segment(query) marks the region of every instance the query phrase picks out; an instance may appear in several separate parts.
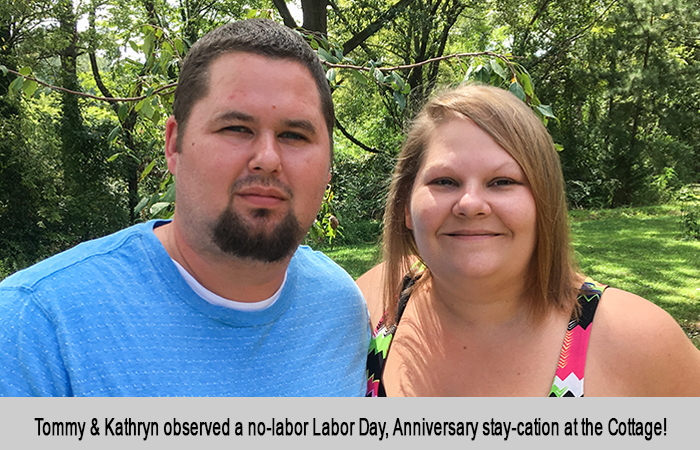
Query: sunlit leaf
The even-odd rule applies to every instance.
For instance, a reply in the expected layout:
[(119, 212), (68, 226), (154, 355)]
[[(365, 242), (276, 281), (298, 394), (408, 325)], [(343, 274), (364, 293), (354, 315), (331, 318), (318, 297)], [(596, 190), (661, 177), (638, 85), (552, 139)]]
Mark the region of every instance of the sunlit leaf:
[(144, 115), (149, 119), (153, 117), (154, 110), (151, 103), (149, 102), (144, 102), (139, 112), (140, 113)]
[(30, 97), (34, 94), (37, 89), (38, 85), (36, 81), (28, 79), (25, 79), (23, 83), (23, 87), (22, 88), (25, 94), (29, 97)]
[(173, 40), (174, 45), (180, 55), (182, 56), (184, 52), (184, 45), (182, 40), (178, 38), (177, 38)]
[(554, 114), (550, 105), (541, 105), (541, 104), (536, 106), (537, 109), (543, 116), (553, 118), (557, 118)]
[(142, 48), (144, 54), (150, 57), (154, 50), (155, 46), (155, 37), (153, 33), (149, 33), (145, 35), (144, 42)]
[(164, 202), (158, 202), (151, 206), (150, 212), (152, 215), (156, 215), (169, 206), (170, 206), (170, 203)]
[(520, 66), (517, 71), (517, 77), (525, 92), (529, 96), (534, 95), (534, 90), (530, 75), (525, 69)]
[(144, 170), (141, 175), (139, 179), (139, 183), (141, 181), (151, 172), (155, 165), (156, 161), (156, 159), (153, 159)]
[(362, 72), (358, 70), (352, 69), (351, 71), (350, 69), (350, 74), (354, 80), (355, 79), (358, 83), (364, 84), (366, 85), (369, 81), (369, 80)]

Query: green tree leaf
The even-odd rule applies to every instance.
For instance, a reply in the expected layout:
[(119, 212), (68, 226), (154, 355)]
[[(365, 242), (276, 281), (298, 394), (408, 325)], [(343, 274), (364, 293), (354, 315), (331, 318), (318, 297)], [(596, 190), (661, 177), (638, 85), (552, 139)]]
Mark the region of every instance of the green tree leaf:
[(318, 47), (318, 53), (321, 58), (326, 61), (332, 63), (338, 63), (338, 59), (322, 47)]
[(25, 94), (29, 97), (30, 97), (36, 92), (38, 85), (36, 81), (28, 79), (24, 79), (22, 88)]
[(510, 78), (509, 74), (504, 70), (500, 64), (500, 61), (497, 59), (492, 59), (490, 64), (493, 71), (501, 78), (507, 82)]
[(404, 110), (406, 106), (406, 97), (398, 91), (394, 91), (393, 94), (394, 99), (398, 106), (399, 106), (400, 110)]
[(522, 86), (517, 82), (512, 82), (509, 87), (509, 91), (515, 95), (523, 101), (527, 100), (526, 99), (526, 95), (524, 90)]
[(336, 80), (337, 73), (335, 69), (333, 67), (326, 72), (326, 77), (331, 84), (335, 84)]
[(13, 80), (8, 89), (12, 94), (17, 95), (22, 89), (24, 81), (24, 78), (20, 77), (18, 77)]
[(556, 119), (556, 117), (554, 114), (550, 105), (543, 105), (541, 104), (536, 106), (537, 109), (543, 116)]
[(370, 80), (360, 71), (355, 69), (350, 69), (350, 74), (353, 79), (359, 83), (363, 85), (367, 85), (368, 84)]
[(108, 143), (109, 142), (113, 142), (118, 137), (122, 130), (121, 126), (115, 126), (110, 132), (107, 138)]
[(143, 171), (139, 179), (139, 182), (143, 180), (152, 170), (154, 168), (156, 161), (156, 159), (153, 159), (147, 166)]
[(117, 115), (118, 115), (119, 120), (123, 122), (127, 116), (129, 111), (129, 105), (125, 103), (121, 103), (118, 109)]

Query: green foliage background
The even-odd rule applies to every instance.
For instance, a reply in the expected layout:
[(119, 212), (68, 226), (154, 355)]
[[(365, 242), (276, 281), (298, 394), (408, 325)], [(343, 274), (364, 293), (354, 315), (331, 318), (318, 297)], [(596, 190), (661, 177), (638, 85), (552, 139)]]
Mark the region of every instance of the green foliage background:
[[(544, 120), (560, 149), (570, 206), (575, 209), (646, 205), (675, 201), (700, 181), (700, 11), (695, 0), (381, 0), (308, 1), (295, 17), (288, 12), (294, 4), (276, 0), (168, 0), (4, 0), (0, 2), (0, 277), (77, 243), (153, 217), (169, 217), (173, 212), (174, 186), (163, 160), (163, 124), (169, 113), (180, 62), (190, 45), (207, 31), (228, 21), (267, 16), (303, 31), (327, 67), (336, 107), (336, 157), (330, 191), (309, 244), (325, 247), (375, 242), (380, 232), (384, 195), (405, 128), (421, 104), (435, 91), (470, 79), (498, 85), (519, 95)], [(687, 200), (677, 219), (690, 239), (697, 238), (700, 216), (695, 202)]]

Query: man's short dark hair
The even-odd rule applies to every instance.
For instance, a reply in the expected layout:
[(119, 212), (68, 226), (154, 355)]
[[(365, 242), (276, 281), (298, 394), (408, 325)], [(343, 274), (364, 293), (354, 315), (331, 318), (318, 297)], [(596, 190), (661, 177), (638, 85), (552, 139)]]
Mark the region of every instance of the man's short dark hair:
[(181, 67), (178, 85), (174, 94), (173, 113), (178, 125), (178, 133), (183, 132), (194, 104), (208, 94), (209, 82), (209, 68), (214, 60), (223, 55), (238, 52), (245, 52), (259, 55), (274, 59), (284, 59), (298, 62), (308, 69), (315, 81), (319, 92), (321, 110), (327, 126), (331, 150), (333, 146), (334, 109), (329, 85), (323, 68), (318, 57), (304, 38), (290, 28), (267, 19), (248, 19), (227, 24), (208, 32), (191, 47)]

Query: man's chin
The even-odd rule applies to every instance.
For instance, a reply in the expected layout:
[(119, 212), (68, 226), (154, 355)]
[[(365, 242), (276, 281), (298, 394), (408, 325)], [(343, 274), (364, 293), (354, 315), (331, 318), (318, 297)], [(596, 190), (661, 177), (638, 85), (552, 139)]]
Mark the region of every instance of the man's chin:
[(304, 231), (295, 216), (291, 213), (278, 220), (274, 220), (266, 214), (257, 214), (259, 217), (250, 217), (244, 218), (230, 209), (226, 209), (220, 216), (213, 230), (213, 241), (224, 253), (238, 258), (270, 263), (280, 262), (289, 257), (294, 253), (305, 235)]

